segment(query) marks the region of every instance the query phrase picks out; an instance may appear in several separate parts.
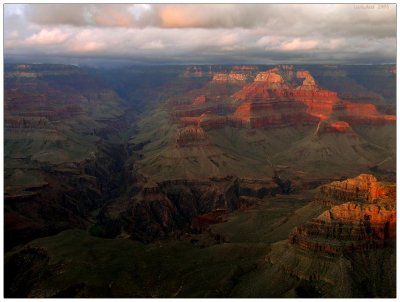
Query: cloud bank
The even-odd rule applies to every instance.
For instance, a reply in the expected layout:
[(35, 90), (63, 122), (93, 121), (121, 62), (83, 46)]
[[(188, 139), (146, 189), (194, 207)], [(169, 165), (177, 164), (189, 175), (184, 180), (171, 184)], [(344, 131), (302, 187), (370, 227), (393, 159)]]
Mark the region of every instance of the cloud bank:
[(282, 62), (299, 63), (386, 63), (395, 61), (396, 53), (396, 6), (392, 4), (385, 6), (375, 5), (373, 9), (352, 4), (97, 4), (6, 4), (5, 8), (4, 25), (4, 39), (5, 55), (79, 56), (132, 59), (152, 63), (278, 63)]

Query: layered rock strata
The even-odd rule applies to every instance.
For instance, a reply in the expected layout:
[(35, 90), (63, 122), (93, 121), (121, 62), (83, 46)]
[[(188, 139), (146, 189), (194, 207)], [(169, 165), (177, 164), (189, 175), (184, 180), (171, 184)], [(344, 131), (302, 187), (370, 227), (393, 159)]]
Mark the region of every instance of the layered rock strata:
[[(290, 234), (288, 240), (274, 244), (271, 252), (266, 259), (278, 269), (282, 270), (298, 278), (310, 281), (323, 282), (335, 286), (344, 278), (348, 278), (351, 273), (351, 266), (356, 266), (359, 260), (379, 254), (378, 250), (390, 251), (396, 239), (396, 211), (395, 184), (380, 182), (372, 175), (362, 174), (360, 176), (342, 181), (333, 182), (327, 185), (321, 186), (319, 198), (335, 205), (304, 224), (295, 228)], [(374, 272), (377, 268), (373, 264), (370, 271)], [(379, 259), (383, 262), (386, 259)]]
[[(384, 125), (395, 121), (395, 116), (382, 114), (377, 110), (376, 105), (370, 104), (353, 103), (341, 100), (336, 92), (322, 89), (308, 70), (293, 70), (293, 66), (284, 65), (265, 71), (260, 71), (253, 77), (249, 76), (249, 71), (241, 71), (236, 69), (225, 73), (214, 73), (211, 83), (229, 82), (242, 83), (230, 97), (225, 97), (225, 101), (221, 103), (221, 99), (217, 102), (215, 97), (210, 99), (200, 95), (192, 104), (179, 107), (171, 106), (171, 112), (177, 122), (186, 125), (199, 125), (203, 115), (207, 113), (207, 130), (217, 129), (225, 126), (255, 128), (285, 127), (297, 125), (318, 127), (319, 122), (328, 121), (319, 133), (350, 133), (352, 125)], [(252, 79), (254, 79), (252, 83), (247, 83)]]

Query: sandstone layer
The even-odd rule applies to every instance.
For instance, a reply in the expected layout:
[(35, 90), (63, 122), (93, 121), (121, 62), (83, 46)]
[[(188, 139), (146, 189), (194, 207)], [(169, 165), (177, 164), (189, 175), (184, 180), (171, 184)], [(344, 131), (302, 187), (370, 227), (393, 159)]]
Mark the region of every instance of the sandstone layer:
[[(361, 263), (360, 259), (364, 259), (379, 254), (391, 251), (396, 239), (396, 208), (395, 185), (391, 183), (380, 182), (372, 175), (364, 174), (354, 178), (335, 182), (320, 187), (319, 202), (331, 204), (331, 208), (302, 225), (295, 228), (291, 233), (287, 242), (280, 242), (275, 244), (271, 252), (266, 259), (276, 267), (300, 279), (326, 283), (337, 287), (345, 279), (351, 280), (352, 269)], [(371, 276), (366, 275), (362, 278), (370, 278), (379, 268), (372, 264), (369, 268)], [(376, 259), (371, 261), (380, 261), (384, 264), (391, 259)], [(351, 285), (347, 285), (347, 289), (342, 288), (339, 290), (353, 290)], [(342, 291), (341, 295), (349, 295)]]

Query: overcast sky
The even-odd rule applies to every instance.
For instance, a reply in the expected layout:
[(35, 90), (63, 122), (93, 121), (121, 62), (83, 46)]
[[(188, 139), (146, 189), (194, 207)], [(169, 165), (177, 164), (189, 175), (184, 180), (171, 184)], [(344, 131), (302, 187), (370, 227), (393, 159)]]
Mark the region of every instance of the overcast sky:
[(374, 8), (351, 4), (203, 4), (65, 4), (6, 4), (4, 14), (4, 51), (6, 57), (17, 56), (28, 59), (35, 56), (41, 56), (49, 59), (59, 57), (113, 59), (126, 59), (147, 63), (245, 63), (264, 64), (289, 63), (394, 63), (396, 56), (396, 4), (381, 7), (375, 4)]

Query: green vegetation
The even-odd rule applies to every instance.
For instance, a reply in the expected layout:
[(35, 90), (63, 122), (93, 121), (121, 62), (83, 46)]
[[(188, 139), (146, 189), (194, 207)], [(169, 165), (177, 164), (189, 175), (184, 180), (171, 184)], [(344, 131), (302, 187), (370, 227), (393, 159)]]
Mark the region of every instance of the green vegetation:
[[(278, 296), (289, 290), (296, 281), (288, 279), (274, 288), (268, 285), (272, 280), (272, 272), (264, 260), (271, 242), (287, 237), (292, 225), (291, 220), (302, 221), (306, 217), (298, 217), (298, 211), (309, 203), (302, 199), (278, 197), (263, 200), (254, 208), (244, 212), (238, 211), (229, 215), (227, 222), (213, 225), (210, 231), (199, 235), (191, 235), (197, 240), (191, 241), (183, 236), (180, 240), (174, 239), (162, 240), (149, 244), (145, 244), (127, 239), (104, 239), (92, 236), (85, 231), (75, 229), (62, 232), (55, 236), (35, 240), (23, 247), (16, 248), (6, 255), (6, 270), (11, 258), (29, 248), (43, 250), (49, 257), (49, 262), (38, 269), (44, 276), (32, 286), (29, 295), (39, 297), (59, 296), (71, 292), (82, 297), (269, 297)], [(216, 233), (225, 238), (225, 242), (218, 242), (213, 239)], [(282, 217), (287, 217), (287, 221), (282, 221)]]

